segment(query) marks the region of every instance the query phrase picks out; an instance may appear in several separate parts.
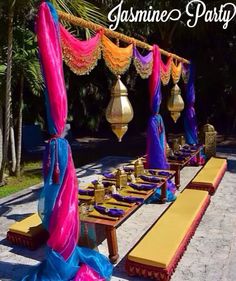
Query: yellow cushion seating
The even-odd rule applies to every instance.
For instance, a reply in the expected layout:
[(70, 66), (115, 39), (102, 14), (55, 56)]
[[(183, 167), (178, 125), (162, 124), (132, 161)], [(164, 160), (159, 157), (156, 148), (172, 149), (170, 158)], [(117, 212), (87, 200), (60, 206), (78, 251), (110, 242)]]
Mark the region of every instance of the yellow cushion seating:
[(34, 213), (36, 214), (31, 215), (28, 217), (20, 221), (15, 223), (11, 226), (9, 227), (9, 231), (27, 236), (31, 237), (35, 235), (43, 230), (43, 227), (41, 219), (38, 214)]
[(43, 227), (41, 219), (37, 213), (35, 213), (24, 219), (20, 221), (15, 223), (11, 226), (10, 225), (9, 230), (7, 234), (7, 239), (10, 241), (14, 244), (26, 246), (32, 249), (35, 249), (47, 240), (48, 235), (47, 231)]
[(200, 219), (208, 205), (210, 198), (207, 191), (186, 189), (180, 194), (176, 200), (131, 251), (128, 255), (126, 263), (126, 269), (130, 275), (139, 275), (164, 280), (168, 280), (183, 253), (185, 248), (198, 224)]
[(214, 194), (214, 193), (218, 186), (227, 168), (227, 163), (226, 159), (212, 157), (205, 165), (195, 177), (188, 186), (187, 188), (200, 189), (209, 191), (210, 195)]

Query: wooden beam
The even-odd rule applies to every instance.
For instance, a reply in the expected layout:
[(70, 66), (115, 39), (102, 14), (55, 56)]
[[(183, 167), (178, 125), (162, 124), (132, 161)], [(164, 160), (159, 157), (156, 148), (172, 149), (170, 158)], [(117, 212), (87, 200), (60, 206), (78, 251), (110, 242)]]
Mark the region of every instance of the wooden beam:
[[(100, 25), (94, 23), (72, 15), (58, 10), (58, 14), (60, 18), (61, 19), (65, 21), (69, 22), (74, 25), (84, 27), (82, 28), (87, 28), (91, 30), (98, 31), (102, 29), (104, 30), (104, 34), (109, 37), (112, 38), (118, 39), (129, 44), (134, 43), (139, 47), (144, 49), (151, 50), (152, 50), (152, 46), (146, 43), (136, 39), (132, 37), (127, 36), (121, 33), (114, 31), (111, 30)], [(171, 56), (175, 59), (181, 62), (188, 64), (190, 64), (190, 61), (177, 55), (164, 50), (160, 48), (160, 50), (161, 54), (168, 57)]]

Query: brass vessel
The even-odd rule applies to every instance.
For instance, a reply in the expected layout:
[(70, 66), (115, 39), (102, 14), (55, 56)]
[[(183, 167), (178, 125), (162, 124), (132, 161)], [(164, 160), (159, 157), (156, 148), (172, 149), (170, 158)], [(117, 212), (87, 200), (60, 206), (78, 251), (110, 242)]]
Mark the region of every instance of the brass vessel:
[(103, 184), (99, 181), (97, 181), (94, 185), (94, 199), (96, 204), (100, 204), (104, 202), (105, 198), (105, 189)]
[(141, 159), (137, 159), (139, 160), (135, 161), (134, 168), (134, 173), (135, 177), (137, 177), (144, 174), (144, 167), (143, 163)]
[(116, 187), (118, 188), (122, 188), (127, 186), (128, 177), (124, 170), (122, 169), (118, 169), (116, 175)]
[(174, 153), (179, 151), (180, 147), (179, 143), (177, 138), (176, 138), (172, 140), (172, 150)]
[(204, 145), (206, 157), (209, 158), (216, 155), (216, 139), (217, 133), (215, 130), (214, 126), (210, 124), (205, 124), (202, 128), (200, 134), (200, 140)]
[(178, 140), (179, 144), (182, 146), (184, 146), (186, 144), (186, 140), (184, 136), (183, 135), (179, 137)]
[(111, 93), (111, 97), (110, 101), (106, 110), (106, 118), (109, 123), (111, 123), (111, 126), (112, 130), (115, 134), (120, 142), (121, 142), (122, 138), (128, 129), (128, 124), (133, 118), (133, 110), (130, 101), (128, 100), (128, 96), (127, 89), (120, 79), (119, 75), (116, 82), (112, 88)]
[(175, 123), (176, 123), (181, 114), (181, 112), (184, 108), (184, 102), (181, 96), (181, 91), (178, 85), (176, 83), (173, 88), (171, 90), (171, 95), (168, 100), (167, 105), (168, 110), (171, 112), (171, 116)]
[(171, 154), (171, 149), (168, 143), (166, 141), (166, 155), (168, 158)]

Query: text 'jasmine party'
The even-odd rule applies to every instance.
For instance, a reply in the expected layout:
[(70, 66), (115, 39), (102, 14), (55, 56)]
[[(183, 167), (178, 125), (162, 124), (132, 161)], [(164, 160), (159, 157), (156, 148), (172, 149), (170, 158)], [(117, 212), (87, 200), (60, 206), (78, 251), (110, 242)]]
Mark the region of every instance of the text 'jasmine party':
[(183, 13), (188, 16), (187, 23), (186, 21), (187, 26), (191, 28), (195, 27), (200, 19), (202, 19), (206, 22), (217, 22), (222, 23), (223, 29), (227, 29), (229, 24), (234, 18), (236, 14), (236, 5), (232, 3), (226, 3), (219, 6), (208, 9), (206, 5), (203, 1), (199, 0), (193, 0), (188, 3), (184, 12), (178, 9), (174, 9), (170, 11), (164, 10), (156, 10), (150, 5), (147, 10), (136, 10), (132, 7), (129, 8), (129, 10), (122, 9), (123, 0), (110, 11), (108, 15), (108, 19), (111, 23), (109, 27), (111, 30), (115, 30), (121, 22), (158, 22), (177, 21), (181, 19)]

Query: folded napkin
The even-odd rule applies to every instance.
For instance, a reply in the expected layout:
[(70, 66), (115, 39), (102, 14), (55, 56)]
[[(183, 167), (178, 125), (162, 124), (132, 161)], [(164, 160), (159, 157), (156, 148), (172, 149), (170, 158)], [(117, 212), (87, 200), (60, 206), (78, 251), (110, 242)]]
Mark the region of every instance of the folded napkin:
[(112, 197), (118, 201), (120, 201), (130, 203), (137, 203), (142, 204), (144, 201), (144, 199), (142, 198), (130, 196), (123, 196), (119, 194), (113, 194)]
[(181, 151), (180, 149), (181, 153), (191, 153), (191, 149), (181, 149)]
[(103, 176), (110, 179), (115, 179), (116, 176), (114, 176), (116, 175), (110, 172), (106, 172), (102, 174), (104, 175)]
[(157, 175), (157, 171), (155, 170), (148, 169), (148, 172), (152, 175)]
[(180, 157), (178, 156), (182, 157), (185, 157), (186, 158), (192, 155), (192, 152), (190, 151), (181, 151), (181, 152), (177, 154), (176, 152), (175, 156)]
[(137, 184), (132, 183), (128, 183), (128, 185), (134, 189), (139, 190), (151, 190), (155, 188), (156, 188), (156, 184), (149, 184), (135, 183)]
[(182, 161), (186, 159), (188, 157), (184, 156), (169, 156), (168, 158), (171, 160), (175, 160)]
[(192, 155), (191, 151), (190, 153), (188, 152), (183, 152), (181, 156), (183, 156), (187, 158), (188, 157)]
[(98, 180), (93, 180), (92, 183), (94, 185), (98, 183)]
[(153, 176), (151, 176), (141, 175), (140, 178), (145, 181), (157, 183), (161, 182), (161, 179), (157, 177)]
[(110, 186), (114, 184), (114, 183), (107, 181), (102, 181), (102, 185), (103, 184), (105, 188)]
[(185, 144), (187, 145), (182, 146), (183, 149), (190, 149), (190, 145), (189, 145)]
[(165, 171), (160, 171), (159, 170), (158, 175), (162, 176), (166, 176), (167, 177), (172, 175), (172, 173)]
[(200, 144), (194, 144), (189, 146), (191, 147), (189, 148), (194, 149), (196, 150), (203, 145)]
[(94, 190), (93, 190), (89, 189), (91, 190), (87, 189), (89, 190), (83, 189), (79, 189), (79, 194), (82, 195), (94, 196)]
[(125, 214), (124, 210), (120, 209), (112, 208), (108, 208), (101, 206), (96, 205), (95, 207), (94, 205), (95, 210), (96, 210), (100, 213), (106, 215), (114, 217), (120, 217), (124, 215)]
[(184, 150), (186, 149), (181, 149), (180, 152), (180, 154), (187, 153), (191, 153), (193, 151), (189, 149)]
[(133, 172), (134, 171), (134, 167), (132, 166), (125, 166), (123, 167), (125, 172)]

